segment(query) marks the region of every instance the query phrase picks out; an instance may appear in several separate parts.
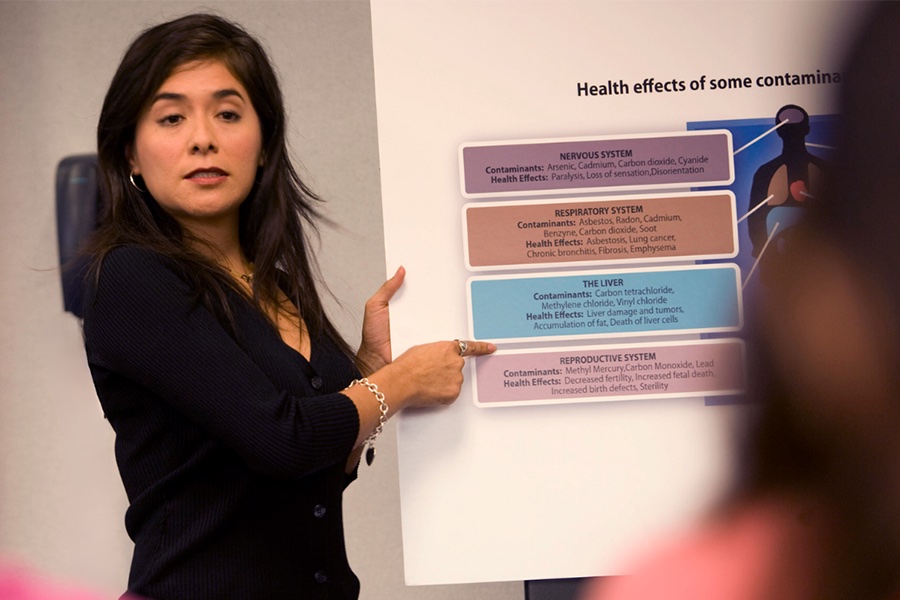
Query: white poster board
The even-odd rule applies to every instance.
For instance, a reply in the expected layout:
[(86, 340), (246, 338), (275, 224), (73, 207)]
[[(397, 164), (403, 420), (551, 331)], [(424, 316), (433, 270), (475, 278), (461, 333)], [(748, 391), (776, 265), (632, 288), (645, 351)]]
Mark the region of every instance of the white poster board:
[[(493, 339), (501, 349), (496, 357), (469, 361), (462, 395), (450, 408), (404, 412), (398, 424), (402, 523), (406, 580), (409, 585), (575, 577), (616, 573), (623, 558), (643, 540), (700, 513), (723, 489), (730, 475), (731, 425), (743, 408), (729, 401), (741, 386), (725, 380), (692, 390), (677, 379), (713, 381), (722, 362), (739, 363), (742, 298), (757, 272), (748, 232), (749, 188), (757, 170), (780, 151), (780, 138), (772, 131), (777, 111), (790, 104), (802, 108), (784, 121), (809, 116), (812, 131), (806, 144), (827, 158), (827, 145), (814, 143), (829, 132), (833, 93), (840, 82), (839, 45), (853, 9), (833, 2), (372, 1), (372, 19), (387, 267), (406, 266), (408, 278), (391, 311), (395, 352), (424, 341), (470, 337)], [(782, 209), (798, 203), (814, 186), (789, 180), (780, 187), (773, 174), (769, 187), (786, 193)], [(719, 236), (704, 248), (687, 247), (706, 229)], [(707, 200), (717, 208), (698, 208), (711, 222), (690, 212)], [(642, 302), (644, 314), (618, 300)]]

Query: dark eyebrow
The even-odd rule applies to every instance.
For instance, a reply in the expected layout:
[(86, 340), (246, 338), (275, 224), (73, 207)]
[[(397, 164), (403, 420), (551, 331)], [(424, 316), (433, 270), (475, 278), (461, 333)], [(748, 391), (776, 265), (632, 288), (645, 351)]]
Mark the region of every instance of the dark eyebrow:
[[(153, 97), (150, 104), (152, 105), (161, 100), (168, 100), (180, 102), (184, 101), (188, 98), (183, 94), (172, 92), (162, 92)], [(213, 93), (213, 98), (221, 100), (222, 99), (233, 96), (238, 98), (243, 101), (246, 101), (241, 93), (235, 89), (229, 88), (220, 90)]]
[(182, 94), (175, 93), (169, 92), (163, 92), (154, 96), (149, 104), (152, 105), (159, 101), (166, 100), (178, 101), (182, 101), (186, 100), (186, 96)]
[(227, 89), (219, 90), (213, 94), (213, 97), (217, 99), (223, 99), (228, 97), (235, 96), (244, 102), (245, 100), (241, 93), (235, 89), (229, 88)]

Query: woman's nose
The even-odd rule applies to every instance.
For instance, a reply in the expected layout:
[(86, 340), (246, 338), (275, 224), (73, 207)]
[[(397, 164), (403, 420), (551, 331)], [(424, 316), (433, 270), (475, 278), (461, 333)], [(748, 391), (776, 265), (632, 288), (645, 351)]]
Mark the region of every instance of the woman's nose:
[(191, 149), (191, 153), (198, 154), (205, 154), (209, 152), (217, 152), (218, 148), (213, 126), (203, 120), (195, 121), (196, 125), (193, 131)]

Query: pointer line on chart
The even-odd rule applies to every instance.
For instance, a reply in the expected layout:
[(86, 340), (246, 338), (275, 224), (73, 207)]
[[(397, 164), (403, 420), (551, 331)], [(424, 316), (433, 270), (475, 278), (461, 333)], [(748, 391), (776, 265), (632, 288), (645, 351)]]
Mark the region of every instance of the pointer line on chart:
[(738, 224), (745, 220), (749, 216), (760, 208), (770, 200), (774, 198), (774, 194), (770, 194), (769, 196), (762, 201), (749, 211), (737, 221)]
[(770, 235), (767, 239), (757, 258), (742, 285), (742, 291), (745, 289), (749, 281), (766, 251), (769, 244), (773, 238), (781, 222), (776, 222), (773, 227)]
[(734, 156), (776, 130), (785, 124), (789, 123), (789, 119), (785, 119), (769, 130), (760, 135), (737, 150), (733, 152), (733, 156)]

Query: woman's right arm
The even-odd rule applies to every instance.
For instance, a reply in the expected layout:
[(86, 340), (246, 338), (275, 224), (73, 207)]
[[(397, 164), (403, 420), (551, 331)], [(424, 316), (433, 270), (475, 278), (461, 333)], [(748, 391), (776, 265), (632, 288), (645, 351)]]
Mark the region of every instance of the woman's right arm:
[[(376, 385), (384, 395), (389, 408), (388, 418), (407, 407), (419, 407), (451, 404), (459, 396), (463, 382), (464, 359), (459, 353), (459, 347), (456, 341), (441, 341), (412, 347), (392, 361), (368, 376), (368, 380)], [(363, 386), (353, 386), (343, 392), (356, 404), (360, 417), (360, 430), (356, 445), (360, 446), (379, 423), (379, 403), (375, 401), (371, 392)], [(469, 341), (466, 356), (477, 356), (493, 353), (495, 345), (485, 342)]]

